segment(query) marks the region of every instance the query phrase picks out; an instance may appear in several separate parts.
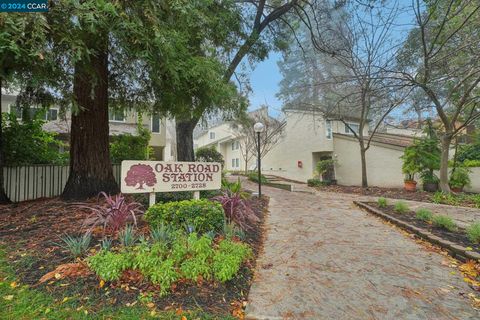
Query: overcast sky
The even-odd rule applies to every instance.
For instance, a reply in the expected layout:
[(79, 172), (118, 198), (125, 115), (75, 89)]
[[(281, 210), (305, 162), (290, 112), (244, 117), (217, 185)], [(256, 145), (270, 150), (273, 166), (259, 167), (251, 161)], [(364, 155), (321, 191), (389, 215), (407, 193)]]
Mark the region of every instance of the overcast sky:
[(259, 108), (263, 104), (268, 104), (271, 114), (276, 114), (280, 112), (282, 104), (275, 96), (278, 90), (278, 85), (282, 78), (276, 62), (282, 59), (280, 53), (272, 52), (266, 60), (256, 65), (255, 68), (250, 75), (251, 86), (253, 91), (249, 96), (250, 102), (250, 106), (249, 110), (254, 110)]

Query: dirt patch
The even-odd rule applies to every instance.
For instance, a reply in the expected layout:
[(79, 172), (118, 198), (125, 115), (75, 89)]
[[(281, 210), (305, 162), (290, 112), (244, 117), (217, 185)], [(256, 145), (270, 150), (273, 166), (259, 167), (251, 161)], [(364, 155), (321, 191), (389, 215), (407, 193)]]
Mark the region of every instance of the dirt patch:
[[(99, 280), (94, 274), (85, 274), (82, 280), (68, 277), (39, 283), (42, 276), (54, 270), (60, 265), (74, 262), (58, 244), (62, 235), (69, 234), (81, 234), (83, 221), (90, 215), (88, 210), (80, 209), (75, 204), (63, 202), (58, 198), (39, 200), (4, 206), (0, 206), (0, 244), (7, 252), (7, 258), (14, 270), (20, 282), (47, 292), (60, 299), (66, 296), (79, 295), (92, 303), (91, 310), (99, 309), (110, 306), (138, 303), (139, 296), (152, 292), (158, 292), (158, 288), (144, 280), (142, 276), (134, 272), (126, 273), (120, 281), (102, 286)], [(172, 293), (165, 297), (153, 296), (152, 301), (158, 309), (199, 309), (221, 315), (231, 314), (234, 309), (241, 308), (248, 295), (258, 254), (261, 249), (263, 238), (263, 223), (266, 209), (268, 205), (268, 198), (260, 199), (252, 197), (249, 201), (260, 219), (259, 223), (251, 230), (247, 231), (245, 241), (251, 245), (255, 257), (244, 265), (235, 278), (223, 284), (211, 281), (202, 281), (195, 283), (187, 281), (180, 281), (173, 286)], [(91, 247), (98, 249), (103, 236), (102, 232), (93, 232)], [(139, 218), (138, 233), (147, 234), (149, 227), (143, 220)]]
[(431, 222), (426, 222), (416, 218), (415, 212), (411, 211), (404, 213), (398, 213), (394, 210), (394, 206), (389, 205), (385, 207), (379, 207), (377, 203), (371, 202), (367, 202), (366, 204), (391, 216), (397, 219), (408, 223), (417, 227), (422, 228), (427, 230), (433, 234), (443, 239), (448, 240), (464, 247), (471, 247), (474, 252), (480, 253), (480, 244), (471, 242), (468, 238), (466, 234), (464, 229), (458, 227), (457, 231), (449, 231), (445, 229), (438, 227), (434, 226)]

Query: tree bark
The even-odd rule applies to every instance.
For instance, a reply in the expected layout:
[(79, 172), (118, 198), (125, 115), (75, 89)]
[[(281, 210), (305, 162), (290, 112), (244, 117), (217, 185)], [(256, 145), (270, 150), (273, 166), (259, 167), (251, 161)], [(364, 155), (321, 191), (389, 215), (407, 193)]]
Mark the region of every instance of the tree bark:
[(364, 146), (363, 141), (360, 141), (360, 146), (361, 160), (362, 178), (362, 187), (367, 189), (368, 185), (367, 169), (366, 162), (366, 151), (367, 151)]
[[(108, 88), (108, 51), (105, 39), (103, 48), (91, 57), (90, 61), (80, 61), (75, 67), (73, 90), (79, 111), (72, 115), (70, 143), (70, 171), (69, 178), (62, 195), (63, 200), (82, 200), (97, 195), (102, 191), (112, 195), (119, 193), (119, 187), (114, 178), (112, 166), (110, 159), (109, 148)], [(96, 77), (91, 74), (92, 69), (96, 72)]]
[(176, 120), (176, 133), (177, 155), (177, 161), (195, 161), (194, 153), (193, 140), (193, 131), (198, 121), (195, 119), (190, 119), (186, 120)]
[(451, 143), (452, 138), (450, 134), (446, 134), (442, 136), (441, 141), (442, 148), (441, 152), (440, 173), (440, 180), (439, 185), (442, 192), (449, 193), (451, 192), (448, 182), (449, 181), (448, 176), (448, 168), (449, 154), (449, 150)]
[(0, 76), (0, 204), (6, 204), (11, 203), (11, 202), (5, 191), (4, 186), (4, 177), (3, 173), (4, 163), (4, 157), (3, 136), (3, 128), (2, 126), (3, 116), (1, 108), (2, 95), (1, 91), (3, 86), (3, 80)]

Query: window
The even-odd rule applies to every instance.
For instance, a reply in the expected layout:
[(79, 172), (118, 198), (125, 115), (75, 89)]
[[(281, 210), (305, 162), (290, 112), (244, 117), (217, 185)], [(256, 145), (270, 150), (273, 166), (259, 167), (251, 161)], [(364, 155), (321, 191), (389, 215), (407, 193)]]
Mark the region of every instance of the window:
[(240, 144), (239, 141), (234, 141), (231, 143), (232, 149), (230, 150), (238, 150), (240, 148)]
[(56, 109), (49, 109), (47, 115), (47, 120), (52, 121), (54, 121), (58, 119), (58, 110)]
[[(58, 119), (58, 109), (53, 109), (55, 108), (50, 109), (36, 108), (29, 108), (27, 112), (28, 112), (28, 117), (31, 119), (38, 118), (47, 121), (53, 121)], [(23, 109), (14, 105), (10, 105), (10, 113), (14, 113), (19, 121), (23, 119)]]
[(215, 132), (211, 132), (210, 131), (209, 136), (211, 140), (215, 139)]
[(125, 120), (125, 114), (124, 110), (115, 110), (111, 109), (110, 111), (109, 109), (109, 121), (118, 122), (124, 122)]
[(354, 131), (357, 135), (359, 132), (359, 124), (352, 123), (348, 123), (348, 127), (346, 123), (345, 126), (345, 133), (353, 135), (353, 133)]
[(160, 133), (161, 127), (161, 119), (159, 115), (152, 115), (151, 132), (154, 133)]
[(239, 168), (240, 166), (239, 158), (232, 158), (232, 168)]
[(326, 138), (328, 139), (332, 139), (332, 121), (330, 120), (326, 120)]

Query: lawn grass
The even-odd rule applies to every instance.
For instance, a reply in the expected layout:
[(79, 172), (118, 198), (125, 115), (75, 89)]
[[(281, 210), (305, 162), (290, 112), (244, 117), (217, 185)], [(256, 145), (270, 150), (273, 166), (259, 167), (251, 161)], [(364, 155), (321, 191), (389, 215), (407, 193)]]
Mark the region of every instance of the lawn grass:
[[(178, 314), (174, 311), (159, 311), (138, 305), (132, 307), (124, 306), (103, 308), (99, 311), (92, 311), (92, 304), (94, 301), (85, 300), (82, 296), (65, 297), (62, 299), (55, 299), (50, 295), (38, 289), (31, 288), (25, 285), (20, 284), (16, 278), (15, 273), (10, 264), (8, 263), (5, 250), (0, 247), (0, 319), (10, 320), (25, 319), (158, 319), (173, 320), (182, 319), (182, 315), (189, 319), (211, 320), (218, 319), (236, 319), (232, 317), (220, 317), (206, 314), (200, 311), (185, 312)], [(97, 306), (94, 310), (99, 310)]]

